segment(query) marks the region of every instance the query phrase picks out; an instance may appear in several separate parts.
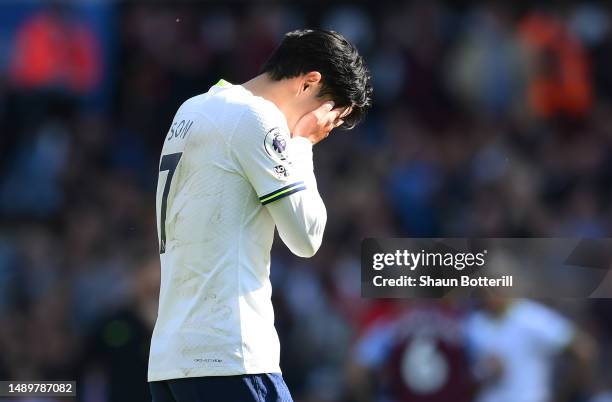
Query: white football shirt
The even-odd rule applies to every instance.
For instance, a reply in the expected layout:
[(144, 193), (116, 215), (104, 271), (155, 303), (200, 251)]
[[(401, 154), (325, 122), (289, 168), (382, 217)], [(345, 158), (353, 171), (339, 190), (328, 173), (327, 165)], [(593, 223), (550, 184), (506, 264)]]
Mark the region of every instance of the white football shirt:
[(467, 334), (475, 359), (479, 360), (491, 357), (497, 358), (502, 365), (502, 374), (499, 380), (483, 387), (475, 401), (480, 402), (550, 402), (554, 357), (571, 343), (575, 333), (572, 323), (555, 311), (533, 301), (525, 300), (514, 301), (502, 317), (495, 317), (479, 312), (474, 314), (468, 321), (466, 326)]
[(274, 315), (271, 302), (270, 255), (275, 225), (282, 240), (296, 255), (311, 257), (320, 246), (326, 219), (326, 210), (318, 193), (312, 165), (312, 144), (303, 137), (291, 138), (285, 117), (273, 103), (254, 95), (243, 87), (222, 80), (206, 93), (187, 100), (178, 110), (163, 145), (156, 198), (161, 267), (161, 285), (158, 315), (152, 339), (149, 362), (148, 381), (187, 377), (216, 376), (279, 372), (279, 342), (274, 325)]

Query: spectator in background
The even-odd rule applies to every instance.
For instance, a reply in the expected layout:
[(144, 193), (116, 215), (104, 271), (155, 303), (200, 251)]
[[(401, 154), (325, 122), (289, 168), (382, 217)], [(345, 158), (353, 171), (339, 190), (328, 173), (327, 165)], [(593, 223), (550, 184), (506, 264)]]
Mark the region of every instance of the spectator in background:
[(553, 15), (538, 11), (534, 11), (525, 16), (518, 27), (519, 36), (533, 57), (533, 69), (528, 90), (528, 99), (533, 111), (536, 116), (544, 118), (563, 116), (574, 118), (583, 117), (589, 110), (593, 102), (588, 56), (579, 40), (571, 32), (565, 23)]
[(470, 109), (476, 109), (493, 117), (506, 117), (515, 110), (518, 102), (523, 100), (527, 74), (525, 53), (517, 40), (508, 6), (500, 3), (487, 3), (476, 7), (466, 18), (466, 31), (460, 38), (456, 47), (449, 58), (447, 75), (451, 89), (464, 100)]
[(95, 88), (101, 79), (101, 61), (100, 46), (96, 37), (89, 27), (79, 22), (70, 12), (69, 7), (58, 3), (36, 14), (31, 15), (18, 30), (10, 70), (10, 79), (16, 87), (26, 89), (53, 89), (76, 94), (82, 94)]

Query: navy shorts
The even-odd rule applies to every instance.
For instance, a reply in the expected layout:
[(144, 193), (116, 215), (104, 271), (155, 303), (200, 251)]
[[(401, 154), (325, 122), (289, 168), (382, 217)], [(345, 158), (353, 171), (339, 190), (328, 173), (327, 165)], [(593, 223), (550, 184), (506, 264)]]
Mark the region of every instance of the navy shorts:
[(275, 373), (271, 374), (258, 374), (231, 376), (184, 378), (153, 382), (149, 382), (153, 402), (293, 402), (291, 395), (281, 375)]

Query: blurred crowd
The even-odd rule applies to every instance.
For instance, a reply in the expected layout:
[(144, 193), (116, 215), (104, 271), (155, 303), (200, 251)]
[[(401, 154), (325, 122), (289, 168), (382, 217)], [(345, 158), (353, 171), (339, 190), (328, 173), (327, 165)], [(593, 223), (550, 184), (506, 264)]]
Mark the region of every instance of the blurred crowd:
[[(360, 297), (359, 243), (364, 237), (569, 236), (607, 237), (612, 227), (612, 10), (596, 2), (539, 7), (522, 3), (488, 2), (459, 6), (436, 1), (331, 3), (327, 2), (167, 2), (54, 2), (0, 3), (0, 14), (13, 17), (13, 28), (0, 29), (0, 329), (0, 379), (78, 379), (78, 401), (147, 401), (146, 373), (149, 337), (155, 319), (159, 276), (154, 197), (160, 148), (175, 111), (185, 99), (206, 91), (221, 78), (238, 84), (254, 76), (284, 32), (301, 27), (329, 27), (351, 38), (365, 57), (373, 75), (374, 107), (363, 124), (351, 132), (336, 132), (315, 148), (315, 168), (329, 217), (323, 246), (312, 260), (294, 258), (278, 240), (273, 251), (272, 274), (277, 329), (281, 338), (283, 373), (297, 402), (423, 401), (438, 376), (412, 374), (401, 348), (382, 347), (391, 328), (412, 312), (423, 310), (417, 323), (438, 320), (439, 310), (452, 310), (452, 321), (485, 331), (499, 310), (483, 299), (446, 302), (367, 300)], [(494, 376), (513, 383), (518, 394), (479, 394), (478, 386), (460, 385), (468, 400), (511, 402), (598, 402), (612, 402), (612, 304), (606, 301), (564, 300), (516, 307), (516, 317), (538, 317), (559, 331), (536, 328), (524, 335), (547, 340), (537, 343), (485, 345), (483, 359), (473, 359), (477, 336), (454, 343), (464, 349), (466, 384)], [(521, 394), (521, 379), (511, 378), (506, 348), (525, 348), (546, 349), (547, 383), (530, 386), (549, 388), (531, 399)], [(409, 355), (430, 363), (432, 330), (416, 336), (420, 352)], [(383, 383), (392, 373), (423, 391), (410, 394)], [(565, 355), (573, 332), (585, 339), (573, 357)], [(589, 365), (582, 379), (574, 373), (577, 364)], [(509, 319), (508, 329), (525, 321)], [(436, 363), (431, 370), (438, 372), (447, 366)]]

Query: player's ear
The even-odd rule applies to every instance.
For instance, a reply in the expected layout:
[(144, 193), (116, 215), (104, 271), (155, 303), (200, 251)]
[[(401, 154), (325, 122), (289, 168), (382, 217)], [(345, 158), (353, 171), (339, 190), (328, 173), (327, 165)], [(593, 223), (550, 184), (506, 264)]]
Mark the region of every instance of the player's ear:
[(304, 93), (305, 92), (314, 88), (318, 86), (318, 85), (321, 81), (321, 74), (317, 71), (313, 71), (305, 74), (304, 75), (302, 81), (301, 89)]

